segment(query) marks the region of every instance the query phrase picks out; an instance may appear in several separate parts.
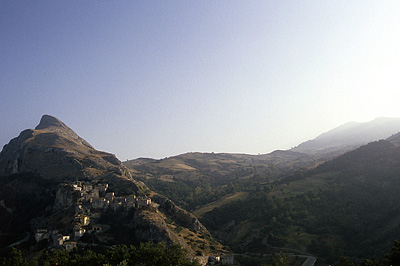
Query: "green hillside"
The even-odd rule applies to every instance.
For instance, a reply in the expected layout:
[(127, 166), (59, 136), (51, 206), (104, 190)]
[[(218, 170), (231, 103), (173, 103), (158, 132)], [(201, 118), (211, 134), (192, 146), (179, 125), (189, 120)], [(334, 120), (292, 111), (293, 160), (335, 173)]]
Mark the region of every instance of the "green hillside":
[(343, 255), (360, 257), (371, 256), (381, 256), (400, 235), (400, 207), (397, 203), (400, 199), (400, 148), (387, 141), (380, 141), (369, 144), (326, 163), (313, 170), (284, 178), (272, 186), (266, 184), (260, 187), (258, 192), (249, 194), (245, 199), (227, 204), (204, 214), (201, 220), (213, 233), (218, 238), (238, 252), (250, 251), (259, 252), (271, 246), (286, 247), (296, 249), (323, 257), (332, 262)]

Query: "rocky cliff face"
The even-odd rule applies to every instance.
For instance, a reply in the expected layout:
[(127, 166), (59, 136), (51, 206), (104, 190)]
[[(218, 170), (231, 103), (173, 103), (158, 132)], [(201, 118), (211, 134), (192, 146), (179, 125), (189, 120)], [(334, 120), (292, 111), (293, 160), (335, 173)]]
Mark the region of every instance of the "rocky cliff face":
[(74, 192), (71, 187), (71, 186), (64, 184), (60, 184), (57, 189), (56, 192), (56, 196), (54, 204), (54, 206), (57, 210), (58, 208), (63, 209), (73, 207), (74, 207), (74, 205), (77, 201), (78, 196)]

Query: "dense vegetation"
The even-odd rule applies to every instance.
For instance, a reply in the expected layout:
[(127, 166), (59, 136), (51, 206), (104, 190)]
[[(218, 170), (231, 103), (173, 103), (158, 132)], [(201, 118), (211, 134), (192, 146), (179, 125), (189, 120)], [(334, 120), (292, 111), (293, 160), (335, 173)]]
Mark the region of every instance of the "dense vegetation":
[[(160, 243), (156, 245), (149, 243), (141, 243), (139, 247), (131, 246), (128, 247), (124, 245), (114, 246), (110, 249), (102, 252), (96, 252), (89, 249), (85, 251), (79, 252), (68, 253), (63, 250), (56, 250), (52, 252), (46, 252), (38, 259), (29, 260), (24, 257), (21, 251), (14, 248), (11, 249), (7, 256), (0, 258), (0, 266), (18, 265), (19, 266), (48, 266), (52, 265), (67, 266), (85, 266), (89, 265), (120, 266), (134, 265), (147, 266), (174, 266), (178, 265), (183, 266), (199, 266), (198, 262), (187, 258), (184, 250), (179, 246), (175, 245), (168, 247), (164, 244)], [(348, 257), (340, 257), (337, 266), (387, 266), (400, 265), (400, 241), (395, 241), (388, 254), (377, 259), (373, 259), (365, 258), (354, 260)], [(243, 265), (273, 265), (277, 266), (300, 265), (304, 262), (297, 257), (291, 258), (286, 255), (281, 251), (268, 259), (264, 258), (258, 258), (247, 256), (236, 256)]]
[[(333, 261), (341, 255), (362, 256), (369, 254), (381, 255), (390, 242), (400, 235), (400, 226), (396, 221), (399, 217), (400, 206), (396, 204), (400, 199), (396, 191), (379, 190), (360, 184), (352, 186), (345, 186), (337, 183), (335, 186), (316, 189), (304, 194), (291, 197), (276, 197), (262, 191), (250, 194), (246, 199), (233, 202), (205, 214), (201, 220), (217, 237), (226, 234), (237, 235), (233, 238), (226, 238), (227, 245), (239, 252), (251, 251), (260, 252), (263, 248), (262, 243), (278, 247), (291, 247), (299, 249), (307, 246), (307, 251)], [(254, 237), (249, 242), (248, 237)], [(241, 234), (243, 238), (237, 236)]]
[(354, 266), (358, 265), (363, 266), (391, 266), (400, 265), (400, 243), (399, 241), (395, 241), (389, 253), (388, 253), (382, 258), (377, 259), (373, 260), (366, 258), (361, 259), (356, 262), (352, 260), (347, 257), (341, 257), (340, 260), (339, 266)]
[(10, 251), (9, 255), (0, 259), (0, 265), (9, 266), (9, 265), (28, 266), (36, 266), (40, 265), (47, 266), (53, 265), (66, 266), (106, 265), (109, 266), (120, 266), (129, 265), (152, 266), (156, 265), (161, 266), (174, 266), (178, 265), (185, 266), (200, 266), (197, 262), (188, 259), (183, 248), (177, 245), (173, 245), (168, 247), (162, 243), (155, 245), (148, 243), (141, 243), (139, 247), (131, 246), (128, 247), (124, 245), (114, 246), (110, 249), (104, 252), (97, 252), (90, 250), (79, 252), (68, 253), (63, 250), (57, 250), (53, 252), (45, 252), (40, 259), (27, 260), (20, 251), (14, 248)]

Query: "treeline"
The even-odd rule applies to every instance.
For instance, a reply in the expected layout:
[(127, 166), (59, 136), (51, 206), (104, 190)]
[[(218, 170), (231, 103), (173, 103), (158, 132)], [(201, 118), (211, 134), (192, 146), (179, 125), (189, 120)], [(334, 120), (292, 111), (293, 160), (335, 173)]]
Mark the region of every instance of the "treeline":
[(115, 266), (125, 266), (129, 265), (152, 266), (156, 265), (161, 266), (174, 266), (178, 265), (185, 266), (197, 266), (201, 265), (197, 261), (188, 259), (186, 252), (181, 246), (177, 245), (166, 246), (163, 242), (155, 245), (149, 243), (141, 243), (138, 247), (122, 245), (114, 246), (110, 249), (104, 252), (96, 252), (89, 249), (85, 251), (68, 253), (64, 250), (58, 250), (51, 252), (46, 251), (39, 259), (35, 259), (29, 260), (25, 258), (20, 250), (12, 248), (8, 256), (0, 258), (0, 266), (50, 266), (54, 265), (63, 266), (83, 266), (92, 265)]

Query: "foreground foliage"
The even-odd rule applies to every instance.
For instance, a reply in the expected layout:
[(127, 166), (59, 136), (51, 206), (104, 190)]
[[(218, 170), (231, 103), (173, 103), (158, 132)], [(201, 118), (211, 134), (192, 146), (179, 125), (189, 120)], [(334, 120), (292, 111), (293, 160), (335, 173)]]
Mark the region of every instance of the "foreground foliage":
[(0, 258), (0, 265), (3, 266), (15, 265), (22, 266), (37, 266), (41, 265), (46, 266), (56, 265), (63, 266), (71, 265), (73, 266), (96, 265), (118, 266), (131, 265), (150, 266), (154, 265), (163, 266), (171, 266), (175, 265), (188, 266), (199, 266), (198, 262), (187, 259), (185, 250), (180, 245), (172, 245), (167, 247), (164, 243), (161, 243), (154, 245), (150, 243), (141, 243), (139, 247), (122, 245), (115, 246), (103, 253), (90, 250), (82, 252), (67, 253), (65, 250), (57, 250), (53, 252), (45, 252), (43, 256), (38, 260), (27, 260), (23, 255), (21, 251), (13, 248), (8, 256), (4, 258)]

